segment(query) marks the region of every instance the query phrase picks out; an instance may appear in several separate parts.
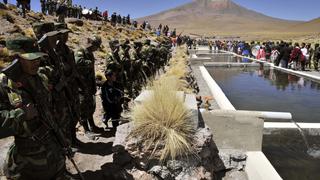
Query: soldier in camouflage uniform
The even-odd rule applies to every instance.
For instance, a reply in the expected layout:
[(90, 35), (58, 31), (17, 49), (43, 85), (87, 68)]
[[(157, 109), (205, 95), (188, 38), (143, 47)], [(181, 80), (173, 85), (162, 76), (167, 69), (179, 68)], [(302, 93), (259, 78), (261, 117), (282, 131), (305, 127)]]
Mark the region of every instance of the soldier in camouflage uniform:
[(124, 81), (124, 77), (123, 72), (124, 74), (124, 69), (122, 61), (122, 56), (120, 52), (120, 45), (118, 40), (113, 40), (109, 42), (109, 45), (112, 52), (107, 55), (106, 62), (106, 70), (111, 70), (116, 73), (117, 77), (117, 81), (115, 86), (123, 91), (124, 89), (123, 85)]
[[(50, 83), (53, 85), (53, 89), (52, 93), (55, 113), (57, 121), (61, 130), (64, 134), (66, 138), (68, 145), (72, 144), (73, 139), (75, 143), (74, 135), (72, 138), (72, 131), (70, 130), (72, 125), (76, 120), (78, 116), (74, 106), (76, 99), (71, 99), (72, 95), (73, 95), (72, 90), (69, 86), (71, 82), (73, 79), (68, 77), (70, 72), (70, 66), (68, 63), (72, 64), (71, 60), (64, 58), (66, 56), (70, 57), (70, 53), (72, 54), (72, 52), (67, 52), (66, 49), (61, 50), (63, 44), (67, 39), (63, 35), (68, 32), (64, 32), (55, 31), (54, 23), (43, 22), (45, 23), (37, 23), (33, 25), (33, 27), (35, 34), (38, 39), (43, 39), (44, 35), (49, 32), (57, 34), (53, 37), (55, 40), (52, 45), (44, 44), (40, 44), (41, 51), (46, 53), (50, 56), (47, 59), (42, 61), (39, 71), (47, 75)], [(57, 45), (57, 41), (59, 44)], [(67, 55), (63, 54), (67, 53)]]
[(134, 81), (133, 86), (133, 92), (135, 96), (138, 96), (140, 93), (143, 85), (146, 85), (147, 81), (147, 76), (143, 70), (143, 61), (141, 51), (142, 47), (142, 43), (140, 41), (136, 41), (135, 43), (134, 41), (134, 50), (131, 50), (131, 56), (133, 63), (132, 62), (134, 78), (133, 81)]
[[(79, 49), (75, 54), (75, 57), (77, 68), (83, 82), (87, 88), (86, 92), (80, 91), (80, 111), (81, 121), (86, 133), (90, 133), (90, 131), (96, 131), (99, 129), (94, 123), (93, 115), (95, 111), (95, 96), (96, 92), (95, 71), (95, 58), (93, 54), (94, 50), (95, 51), (99, 49), (102, 42), (100, 37), (95, 35), (93, 39), (88, 39), (88, 43), (87, 47)], [(88, 126), (88, 122), (90, 126), (90, 130)]]
[(141, 50), (141, 53), (143, 61), (143, 70), (146, 74), (148, 78), (152, 76), (155, 71), (154, 68), (155, 67), (152, 61), (153, 51), (151, 46), (151, 41), (148, 39), (147, 38), (144, 42), (143, 46)]
[(35, 40), (25, 37), (18, 37), (20, 38), (8, 39), (6, 43), (11, 55), (17, 58), (9, 68), (5, 69), (1, 75), (0, 94), (0, 123), (1, 127), (13, 129), (14, 133), (14, 143), (9, 150), (4, 171), (8, 179), (65, 179), (66, 168), (64, 151), (58, 140), (56, 135), (57, 125), (53, 117), (52, 99), (50, 91), (51, 89), (48, 83), (46, 76), (37, 72), (40, 64), (40, 60), (45, 54), (38, 51)]
[(79, 75), (76, 67), (74, 53), (66, 44), (68, 40), (68, 33), (71, 31), (67, 29), (67, 25), (63, 23), (61, 24), (55, 24), (55, 29), (61, 33), (56, 49), (56, 51), (61, 61), (61, 69), (63, 70), (63, 74), (65, 78), (64, 80), (67, 96), (67, 100), (69, 105), (70, 105), (69, 109), (70, 113), (70, 129), (72, 144), (75, 145), (80, 145), (81, 142), (76, 138), (76, 126), (80, 119), (80, 106), (79, 91), (79, 87), (85, 91), (85, 87), (82, 82)]

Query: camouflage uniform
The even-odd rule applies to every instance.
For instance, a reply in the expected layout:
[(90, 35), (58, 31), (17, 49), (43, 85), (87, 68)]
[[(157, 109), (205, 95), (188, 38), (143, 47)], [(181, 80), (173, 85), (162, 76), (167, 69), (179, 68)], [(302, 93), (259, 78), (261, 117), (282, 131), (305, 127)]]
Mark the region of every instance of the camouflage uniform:
[[(52, 93), (54, 106), (55, 115), (59, 126), (64, 134), (69, 145), (71, 145), (72, 141), (71, 133), (70, 129), (71, 123), (75, 121), (76, 113), (73, 113), (73, 102), (76, 101), (67, 97), (72, 97), (72, 92), (67, 85), (69, 84), (67, 81), (68, 73), (66, 69), (67, 68), (64, 56), (59, 55), (55, 47), (49, 47), (49, 45), (41, 45), (41, 50), (44, 52), (48, 52), (49, 56), (46, 60), (44, 60), (42, 65), (39, 71), (47, 75), (49, 79), (49, 82), (53, 85), (53, 89)], [(45, 33), (50, 32), (56, 32), (58, 37), (58, 31), (54, 31), (54, 24), (52, 28), (52, 23), (39, 23), (34, 25), (34, 32), (39, 40)], [(68, 52), (69, 56), (73, 52)], [(61, 48), (57, 46), (60, 52)]]
[[(20, 73), (13, 75), (18, 78), (13, 80), (13, 76), (9, 77), (1, 73), (0, 96), (0, 121), (1, 127), (13, 129), (14, 133), (14, 143), (10, 148), (8, 154), (4, 171), (6, 175), (9, 179), (64, 179), (65, 170), (65, 158), (62, 147), (58, 142), (52, 127), (57, 127), (53, 117), (52, 104), (52, 100), (48, 83), (46, 76), (42, 74), (30, 75), (24, 72), (20, 69)], [(29, 38), (21, 37), (21, 38), (7, 41), (7, 45), (8, 49), (13, 51), (27, 44), (31, 44), (29, 48), (33, 46), (34, 49), (21, 49), (26, 53), (19, 56), (29, 61), (38, 59), (42, 56), (38, 53), (29, 53), (37, 51), (35, 45), (35, 41)], [(5, 69), (3, 72), (7, 74)], [(34, 108), (27, 108), (31, 106)]]
[[(72, 133), (70, 135), (70, 136), (72, 140), (73, 144), (77, 142), (78, 141), (76, 137), (76, 125), (80, 119), (80, 106), (79, 91), (79, 87), (83, 89), (86, 87), (82, 86), (81, 87), (81, 83), (79, 75), (76, 67), (74, 53), (66, 44), (66, 42), (58, 41), (60, 42), (57, 46), (56, 50), (59, 57), (60, 57), (61, 63), (61, 70), (62, 70), (65, 77), (64, 81), (65, 85), (65, 90), (67, 95), (67, 99), (69, 113), (70, 123), (70, 128), (65, 131)], [(56, 26), (56, 30), (63, 29), (59, 31), (65, 36), (69, 36), (66, 34), (70, 31), (63, 28), (66, 28), (66, 24), (57, 24)]]
[(106, 62), (106, 70), (110, 70), (116, 73), (117, 78), (116, 87), (122, 90), (123, 92), (124, 88), (123, 86), (124, 84), (124, 67), (122, 61), (122, 57), (124, 56), (120, 55), (124, 53), (120, 52), (120, 47), (119, 42), (118, 40), (114, 40), (109, 43), (112, 52), (107, 55)]
[[(97, 128), (94, 123), (93, 115), (95, 111), (96, 106), (95, 99), (96, 90), (95, 71), (95, 58), (92, 51), (91, 51), (87, 48), (83, 48), (78, 50), (75, 54), (75, 58), (77, 67), (77, 69), (83, 81), (83, 83), (86, 87), (86, 91), (81, 91), (80, 94), (80, 114), (83, 127), (84, 125), (85, 131), (89, 131), (88, 124), (89, 123), (92, 132), (94, 128)], [(101, 42), (101, 40), (99, 37), (95, 37), (95, 39), (100, 42), (95, 42), (96, 46), (100, 46)]]
[(144, 43), (143, 47), (142, 48), (141, 53), (143, 61), (143, 69), (146, 74), (148, 78), (152, 76), (154, 72), (154, 67), (155, 67), (152, 61), (152, 52), (153, 54), (152, 50), (153, 51), (151, 46), (150, 45), (150, 40), (147, 39)]

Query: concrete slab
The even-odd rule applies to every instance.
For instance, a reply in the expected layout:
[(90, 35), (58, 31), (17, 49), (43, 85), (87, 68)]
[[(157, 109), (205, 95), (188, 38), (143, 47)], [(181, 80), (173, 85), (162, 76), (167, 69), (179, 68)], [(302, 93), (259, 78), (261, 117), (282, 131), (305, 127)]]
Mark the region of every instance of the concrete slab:
[(246, 151), (261, 151), (262, 146), (263, 126), (264, 121), (260, 118), (258, 118), (249, 114), (237, 114), (236, 112), (232, 114), (227, 114), (224, 112), (210, 112), (204, 111), (206, 112), (201, 112), (202, 117), (205, 123), (210, 127), (213, 134), (213, 138), (219, 149), (236, 149)]
[(247, 152), (247, 162), (246, 166), (245, 171), (247, 174), (249, 180), (283, 180), (274, 168), (269, 161), (261, 151), (256, 151), (254, 152)]

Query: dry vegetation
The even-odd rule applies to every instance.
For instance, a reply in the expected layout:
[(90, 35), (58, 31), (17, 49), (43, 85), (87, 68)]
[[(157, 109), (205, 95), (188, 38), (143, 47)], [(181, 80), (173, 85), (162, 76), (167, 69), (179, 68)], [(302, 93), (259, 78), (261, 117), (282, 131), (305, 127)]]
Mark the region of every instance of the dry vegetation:
[(132, 115), (135, 126), (135, 128), (131, 134), (133, 136), (142, 138), (142, 142), (144, 142), (144, 146), (153, 150), (152, 156), (154, 157), (157, 149), (161, 151), (160, 157), (156, 157), (163, 161), (167, 159), (175, 159), (175, 158), (192, 154), (192, 148), (191, 143), (193, 139), (194, 130), (190, 118), (190, 111), (185, 106), (183, 100), (177, 97), (176, 92), (184, 89), (185, 85), (180, 79), (186, 74), (185, 70), (186, 66), (185, 57), (185, 49), (182, 48), (177, 50), (177, 52), (171, 60), (169, 70), (162, 76), (158, 80), (154, 81), (150, 89), (153, 90), (153, 94), (140, 105), (136, 105), (133, 109)]

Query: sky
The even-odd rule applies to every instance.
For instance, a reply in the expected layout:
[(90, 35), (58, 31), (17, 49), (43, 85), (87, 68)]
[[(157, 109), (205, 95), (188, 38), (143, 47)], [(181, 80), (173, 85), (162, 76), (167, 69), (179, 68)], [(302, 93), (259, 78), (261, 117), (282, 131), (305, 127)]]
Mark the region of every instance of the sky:
[[(320, 17), (320, 0), (233, 0), (234, 2), (247, 8), (264, 14), (270, 16), (284, 19), (295, 20), (299, 20), (306, 21), (314, 19)], [(136, 18), (154, 14), (161, 11), (176, 7), (183, 4), (188, 3), (193, 1), (191, 0), (73, 0), (73, 3), (82, 5), (88, 8), (90, 7), (93, 8), (98, 7), (101, 11), (106, 10), (110, 12), (116, 12), (125, 15), (130, 14), (132, 18)], [(33, 10), (38, 11), (40, 10), (40, 0), (31, 0), (31, 5)], [(11, 3), (15, 3), (17, 0), (7, 0)]]

